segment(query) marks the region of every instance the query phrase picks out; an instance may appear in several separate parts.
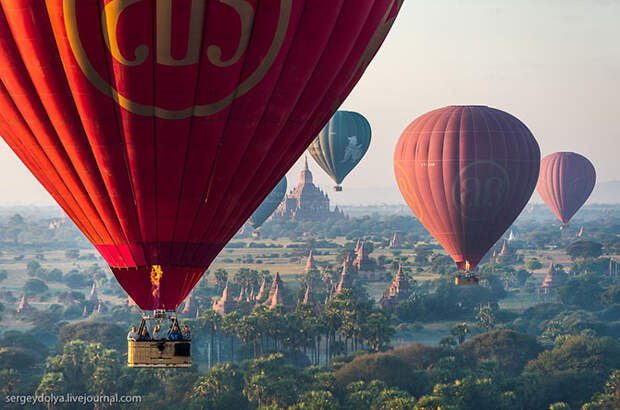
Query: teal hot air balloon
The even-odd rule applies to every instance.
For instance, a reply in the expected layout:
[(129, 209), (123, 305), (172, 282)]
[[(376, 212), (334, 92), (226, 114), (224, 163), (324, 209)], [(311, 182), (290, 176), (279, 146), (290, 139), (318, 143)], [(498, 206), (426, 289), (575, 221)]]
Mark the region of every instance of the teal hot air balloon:
[(285, 175), (267, 197), (265, 199), (248, 220), (248, 222), (255, 230), (252, 235), (259, 238), (259, 234), (258, 230), (262, 224), (266, 221), (277, 208), (286, 194), (287, 186), (287, 180)]
[(313, 158), (319, 165), (337, 184), (333, 189), (338, 192), (342, 190), (341, 184), (344, 179), (360, 161), (367, 151), (371, 140), (371, 128), (369, 122), (359, 113), (348, 111), (337, 111), (315, 139), (308, 149)]

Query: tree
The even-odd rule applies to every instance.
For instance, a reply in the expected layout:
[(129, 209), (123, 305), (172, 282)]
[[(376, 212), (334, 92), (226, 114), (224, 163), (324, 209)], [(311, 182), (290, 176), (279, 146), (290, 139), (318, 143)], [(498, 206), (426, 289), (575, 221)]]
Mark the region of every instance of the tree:
[(56, 268), (50, 271), (47, 275), (47, 279), (51, 282), (62, 282), (63, 276), (62, 271)]
[(395, 335), (395, 330), (391, 323), (390, 318), (384, 312), (378, 311), (379, 312), (374, 312), (368, 315), (362, 329), (362, 333), (364, 340), (366, 340), (372, 351), (377, 352), (381, 350), (391, 339)]
[(558, 296), (561, 302), (568, 305), (575, 305), (592, 310), (600, 308), (602, 301), (601, 297), (603, 290), (599, 283), (597, 278), (593, 275), (581, 275), (583, 276), (572, 277), (563, 285), (557, 289)]
[(578, 258), (597, 258), (602, 255), (602, 244), (596, 242), (590, 241), (580, 240), (582, 241), (577, 241), (569, 245), (566, 249), (566, 253), (574, 260)]
[(8, 272), (6, 270), (2, 269), (1, 271), (0, 269), (0, 282), (4, 281), (8, 276)]
[(40, 273), (39, 271), (43, 269), (41, 265), (38, 261), (32, 260), (27, 263), (26, 270), (27, 275), (32, 277), (39, 276), (40, 278)]
[(245, 386), (243, 390), (244, 394), (248, 400), (259, 407), (266, 406), (273, 406), (277, 408), (286, 408), (294, 403), (302, 390), (306, 381), (298, 371), (290, 364), (285, 361), (281, 353), (269, 355), (267, 358), (259, 358), (245, 363), (244, 374)]
[(620, 406), (620, 370), (614, 370), (609, 377), (602, 393), (596, 393), (592, 398), (590, 402), (585, 404), (582, 408), (585, 410), (617, 410)]
[[(122, 365), (121, 357), (117, 351), (104, 349), (101, 344), (89, 343), (77, 340), (64, 345), (62, 354), (48, 358), (43, 378), (37, 390), (60, 387), (66, 393), (82, 393), (86, 392), (97, 395), (116, 393), (122, 391), (120, 370)], [(47, 379), (51, 383), (44, 383)]]
[(243, 386), (243, 376), (237, 367), (229, 363), (225, 363), (213, 367), (207, 371), (206, 375), (199, 378), (194, 385), (191, 395), (192, 399), (197, 399), (200, 404), (205, 408), (214, 409), (224, 409), (226, 408), (243, 409), (247, 408), (249, 404), (247, 400), (241, 393)]
[(221, 292), (224, 288), (228, 279), (228, 274), (226, 270), (220, 268), (215, 271), (214, 275), (216, 283), (216, 287), (219, 292)]
[(20, 347), (4, 347), (0, 349), (0, 369), (14, 369), (22, 372), (34, 366), (38, 361), (38, 355), (34, 352), (26, 348)]
[(432, 386), (430, 379), (425, 373), (416, 372), (411, 365), (404, 360), (388, 353), (379, 353), (377, 354), (366, 354), (358, 356), (348, 363), (346, 363), (334, 373), (336, 380), (342, 385), (347, 385), (353, 382), (358, 381), (370, 382), (374, 380), (379, 380), (384, 382), (388, 385), (397, 387), (404, 390), (419, 393), (424, 391)]
[(512, 330), (494, 330), (494, 331), (483, 333), (474, 337), (460, 346), (459, 351), (465, 355), (468, 359), (479, 363), (484, 360), (496, 360), (499, 366), (499, 371), (508, 376), (518, 376), (522, 371), (524, 366), (531, 360), (536, 358), (543, 350), (542, 346), (538, 343), (535, 337), (519, 333)]
[(20, 374), (17, 370), (13, 369), (2, 369), (0, 372), (0, 393), (2, 393), (3, 397), (9, 395), (16, 390), (17, 386), (19, 386), (22, 382)]
[(416, 408), (423, 409), (447, 408), (462, 409), (496, 409), (511, 408), (510, 404), (510, 396), (502, 394), (497, 385), (490, 379), (478, 379), (472, 376), (447, 384), (438, 384), (434, 387), (433, 394), (421, 397), (417, 404)]
[(75, 271), (71, 271), (66, 274), (63, 279), (64, 283), (70, 288), (72, 289), (85, 288), (93, 284), (91, 279)]
[(24, 291), (29, 295), (36, 295), (44, 292), (48, 290), (49, 289), (47, 285), (42, 280), (38, 279), (30, 279), (25, 282), (24, 287)]
[(466, 322), (456, 324), (451, 328), (451, 332), (452, 336), (456, 337), (458, 341), (459, 345), (463, 344), (469, 332), (469, 328)]
[(485, 305), (480, 305), (479, 309), (475, 316), (475, 318), (480, 324), (483, 328), (487, 329), (491, 329), (495, 327), (496, 318), (495, 317), (495, 313), (496, 309), (489, 304)]
[(530, 271), (532, 271), (540, 269), (544, 266), (542, 264), (537, 258), (533, 258), (533, 259), (528, 260), (525, 265), (526, 269)]
[(339, 410), (340, 408), (338, 401), (330, 391), (318, 391), (312, 390), (302, 394), (296, 404), (289, 407), (289, 410)]
[(123, 337), (126, 333), (125, 329), (116, 324), (107, 322), (102, 322), (85, 321), (81, 322), (67, 324), (61, 327), (58, 338), (57, 346), (62, 349), (66, 344), (76, 340), (81, 340), (85, 342), (100, 343), (104, 348), (113, 349), (123, 353), (127, 348), (127, 344)]
[(537, 373), (543, 376), (554, 375), (565, 373), (574, 373), (602, 375), (606, 378), (611, 371), (620, 367), (620, 342), (607, 338), (598, 338), (582, 334), (567, 337), (560, 345), (549, 351), (544, 351), (534, 360), (527, 364), (525, 370)]

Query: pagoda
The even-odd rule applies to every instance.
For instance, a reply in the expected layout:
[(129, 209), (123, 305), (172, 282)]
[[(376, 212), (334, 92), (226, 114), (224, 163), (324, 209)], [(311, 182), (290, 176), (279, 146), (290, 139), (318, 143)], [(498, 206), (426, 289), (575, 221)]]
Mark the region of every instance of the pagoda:
[(18, 316), (25, 316), (30, 315), (33, 311), (33, 307), (29, 304), (26, 293), (24, 292), (21, 300), (16, 312)]
[(306, 264), (306, 266), (304, 272), (306, 274), (307, 274), (314, 269), (316, 269), (315, 260), (314, 262), (313, 256), (313, 252), (314, 251), (310, 250)]
[(278, 284), (277, 283), (273, 293), (268, 301), (269, 303), (269, 309), (273, 309), (277, 306), (283, 306), (284, 304), (282, 293)]
[(550, 294), (557, 288), (563, 284), (560, 274), (554, 266), (551, 262), (547, 272), (545, 278), (542, 283), (541, 288), (545, 294)]
[(358, 240), (355, 251), (356, 253), (356, 257), (351, 265), (359, 278), (374, 281), (383, 279), (385, 275), (385, 271), (373, 260), (369, 258), (368, 246), (363, 242)]
[(213, 304), (213, 309), (222, 315), (225, 315), (237, 309), (238, 305), (236, 301), (231, 297), (228, 285), (228, 282), (227, 282), (222, 294), (221, 298)]
[(393, 309), (400, 303), (408, 299), (411, 294), (408, 275), (402, 270), (402, 266), (399, 264), (398, 270), (396, 275), (388, 290), (383, 295), (379, 303), (381, 308), (386, 309)]
[(293, 189), (289, 193), (275, 211), (273, 217), (274, 219), (289, 220), (298, 220), (321, 221), (332, 218), (345, 218), (344, 213), (338, 209), (330, 211), (329, 199), (326, 193), (325, 193), (313, 183), (313, 178), (308, 166), (308, 162), (306, 157), (298, 185)]
[(393, 235), (392, 239), (391, 239), (388, 247), (392, 249), (397, 249), (402, 248), (404, 244), (402, 232), (395, 231)]
[(190, 293), (185, 302), (184, 308), (181, 312), (182, 315), (187, 316), (195, 316), (196, 310), (197, 312), (197, 308), (195, 305), (193, 296), (193, 292), (191, 293)]
[(351, 273), (351, 269), (347, 261), (343, 262), (343, 267), (341, 275), (340, 280), (335, 290), (336, 295), (340, 293), (345, 289), (353, 289), (353, 278)]

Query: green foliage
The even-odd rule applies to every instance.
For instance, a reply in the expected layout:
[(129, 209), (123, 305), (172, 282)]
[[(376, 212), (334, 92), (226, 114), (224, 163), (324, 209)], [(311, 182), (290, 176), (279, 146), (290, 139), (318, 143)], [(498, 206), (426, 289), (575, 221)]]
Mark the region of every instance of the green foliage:
[(432, 321), (470, 319), (475, 313), (481, 304), (495, 303), (506, 294), (503, 288), (498, 289), (491, 286), (495, 286), (495, 281), (487, 282), (488, 286), (456, 286), (451, 279), (440, 280), (435, 292), (430, 293), (416, 292), (409, 299), (398, 306), (396, 313), (399, 319), (406, 322), (421, 321), (428, 322)]
[(201, 376), (194, 385), (191, 397), (196, 400), (202, 406), (209, 409), (224, 409), (226, 408), (243, 409), (247, 408), (249, 404), (245, 397), (241, 394), (243, 387), (243, 376), (237, 367), (229, 363), (225, 363), (209, 369), (205, 376)]
[(38, 279), (30, 279), (25, 282), (24, 287), (24, 291), (29, 295), (36, 295), (44, 292), (48, 290), (49, 289), (47, 285), (42, 280)]
[(58, 339), (58, 347), (62, 349), (66, 344), (76, 340), (81, 340), (85, 342), (101, 343), (104, 348), (113, 349), (122, 352), (126, 351), (127, 347), (125, 336), (128, 330), (124, 329), (118, 325), (111, 323), (87, 321), (74, 323), (65, 325), (61, 327)]
[(372, 410), (405, 409), (411, 409), (415, 403), (415, 398), (407, 393), (395, 388), (391, 388), (383, 382), (378, 380), (374, 380), (368, 383), (361, 381), (352, 383), (346, 386), (347, 394), (345, 400), (345, 407), (349, 409), (368, 409)]
[(573, 243), (569, 245), (566, 249), (566, 253), (574, 260), (578, 258), (598, 258), (602, 253), (602, 244), (591, 241), (581, 240)]
[(486, 333), (483, 333), (474, 337), (460, 346), (459, 349), (468, 359), (479, 363), (483, 360), (493, 360), (497, 362), (499, 366), (499, 371), (505, 376), (516, 376), (520, 374), (527, 363), (531, 360), (536, 358), (543, 349), (538, 343), (534, 337), (527, 335), (521, 334), (511, 330), (497, 330)]
[(87, 392), (94, 395), (113, 394), (123, 390), (120, 381), (122, 361), (118, 351), (105, 349), (99, 344), (89, 344), (82, 341), (73, 341), (64, 345), (63, 354), (47, 358), (44, 374), (37, 390), (38, 394), (45, 393), (63, 394), (67, 392), (83, 394)]
[(563, 285), (557, 291), (560, 301), (565, 304), (570, 305), (574, 305), (592, 310), (600, 308), (602, 303), (601, 294), (603, 293), (603, 289), (600, 285), (597, 277), (593, 275), (581, 275), (583, 276), (572, 277)]
[(23, 371), (35, 365), (40, 359), (40, 355), (25, 347), (4, 347), (0, 349), (0, 369), (15, 369), (19, 371)]
[(462, 380), (458, 380), (450, 384), (437, 384), (434, 389), (432, 394), (422, 397), (418, 403), (418, 408), (423, 409), (444, 408), (467, 409), (500, 409), (508, 407), (512, 401), (512, 395), (508, 394), (502, 394), (497, 385), (490, 379), (477, 379), (472, 377), (468, 377)]
[(549, 351), (544, 351), (534, 360), (527, 364), (526, 369), (528, 371), (535, 372), (543, 376), (567, 373), (589, 373), (606, 377), (613, 369), (620, 368), (620, 342), (607, 338), (598, 338), (586, 335), (574, 335), (566, 338), (560, 345)]
[(526, 269), (530, 271), (541, 269), (543, 266), (541, 262), (536, 258), (531, 258), (533, 259), (528, 260), (525, 265)]
[(26, 347), (30, 350), (35, 352), (42, 358), (48, 354), (49, 350), (47, 346), (39, 341), (39, 340), (30, 334), (12, 330), (10, 331), (6, 331), (0, 338), (0, 348), (7, 347)]
[(247, 399), (259, 407), (266, 405), (281, 408), (285, 408), (295, 403), (297, 397), (298, 397), (304, 382), (301, 373), (285, 360), (282, 354), (274, 354), (264, 358), (256, 359), (242, 364), (244, 375), (245, 386), (243, 392)]
[(404, 360), (398, 357), (388, 353), (378, 353), (380, 354), (361, 355), (356, 357), (350, 362), (345, 364), (338, 370), (334, 374), (337, 381), (343, 385), (347, 385), (355, 381), (371, 382), (373, 380), (379, 380), (384, 382), (388, 385), (397, 387), (415, 394), (419, 394), (429, 390), (431, 386), (429, 377), (423, 372), (415, 371), (411, 365)]

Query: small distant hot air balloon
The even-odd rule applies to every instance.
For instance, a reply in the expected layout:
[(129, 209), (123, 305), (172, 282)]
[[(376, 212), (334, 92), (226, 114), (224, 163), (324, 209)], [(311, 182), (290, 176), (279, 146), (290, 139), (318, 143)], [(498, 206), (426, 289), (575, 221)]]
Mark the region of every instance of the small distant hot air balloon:
[(563, 226), (567, 224), (574, 215), (585, 203), (593, 190), (596, 182), (596, 173), (593, 164), (586, 158), (579, 154), (571, 152), (557, 152), (546, 156), (542, 159), (539, 180), (537, 186), (537, 191), (550, 209), (558, 218), (562, 222)]
[(253, 234), (254, 237), (259, 237), (259, 228), (271, 215), (277, 208), (286, 194), (287, 184), (287, 179), (284, 177), (265, 199), (248, 220), (248, 222), (255, 230)]
[[(418, 219), (453, 258), (459, 269), (468, 271), (474, 268), (488, 251), (506, 231), (527, 203), (536, 185), (539, 169), (540, 153), (538, 145), (533, 135), (523, 123), (508, 113), (484, 106), (449, 106), (424, 114), (409, 125), (402, 134), (397, 144), (394, 156), (394, 166), (397, 183), (404, 198)], [(477, 276), (468, 273), (457, 277), (457, 283), (477, 284)]]
[(349, 111), (338, 111), (323, 128), (308, 149), (311, 155), (319, 165), (332, 179), (337, 184), (333, 189), (338, 192), (342, 190), (341, 184), (344, 179), (360, 161), (367, 151), (371, 140), (371, 127), (365, 117), (358, 113)]

